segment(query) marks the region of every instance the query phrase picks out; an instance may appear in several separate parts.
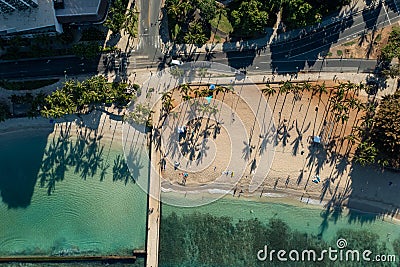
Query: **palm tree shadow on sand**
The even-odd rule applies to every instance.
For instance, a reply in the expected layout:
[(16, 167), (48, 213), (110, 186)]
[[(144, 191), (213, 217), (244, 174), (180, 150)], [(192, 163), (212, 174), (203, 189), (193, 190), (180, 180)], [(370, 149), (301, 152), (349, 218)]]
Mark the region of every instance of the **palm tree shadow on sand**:
[[(321, 214), (322, 221), (320, 227), (320, 236), (328, 229), (330, 223), (336, 223), (341, 217), (346, 216), (349, 223), (369, 224), (377, 220), (386, 220), (391, 221), (399, 210), (400, 196), (398, 193), (398, 186), (400, 186), (400, 177), (399, 172), (388, 170), (383, 170), (377, 167), (363, 166), (353, 163), (348, 176), (350, 177), (346, 182), (346, 186), (341, 192), (333, 191), (332, 196), (325, 206)], [(329, 191), (333, 180), (330, 180), (323, 185), (323, 191)], [(346, 213), (344, 213), (344, 205), (348, 208)]]

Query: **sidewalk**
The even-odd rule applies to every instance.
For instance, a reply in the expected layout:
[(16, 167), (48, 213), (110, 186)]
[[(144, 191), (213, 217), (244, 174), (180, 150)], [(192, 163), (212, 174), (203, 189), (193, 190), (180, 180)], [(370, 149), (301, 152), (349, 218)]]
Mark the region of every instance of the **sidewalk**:
[[(373, 8), (375, 7), (366, 5), (364, 1), (353, 0), (351, 4), (342, 8), (342, 10), (338, 13), (344, 15), (343, 17), (339, 17), (332, 15), (327, 17), (320, 23), (309, 26), (303, 29), (296, 29), (283, 33), (277, 35), (273, 35), (275, 29), (271, 28), (266, 29), (266, 33), (265, 36), (257, 39), (242, 41), (218, 43), (214, 44), (206, 44), (200, 47), (193, 45), (194, 49), (194, 53), (207, 53), (208, 51), (221, 52), (239, 51), (253, 49), (260, 49), (271, 44), (283, 43), (293, 39), (298, 38), (301, 34), (304, 35), (312, 32), (342, 20), (355, 14), (361, 13), (364, 8)], [(192, 45), (188, 44), (176, 44), (176, 52), (185, 49), (188, 51)], [(171, 41), (166, 44), (161, 42), (162, 50), (171, 48)], [(273, 40), (270, 40), (271, 36)]]
[(363, 1), (354, 0), (347, 6), (343, 7), (339, 14), (343, 14), (343, 17), (339, 17), (334, 15), (327, 16), (322, 22), (314, 25), (309, 26), (303, 29), (298, 29), (290, 30), (289, 32), (281, 33), (272, 41), (273, 43), (286, 42), (294, 38), (298, 38), (301, 34), (305, 35), (312, 32), (316, 30), (327, 26), (336, 22), (341, 21), (354, 15), (362, 12), (366, 8), (374, 8), (374, 6), (369, 6)]

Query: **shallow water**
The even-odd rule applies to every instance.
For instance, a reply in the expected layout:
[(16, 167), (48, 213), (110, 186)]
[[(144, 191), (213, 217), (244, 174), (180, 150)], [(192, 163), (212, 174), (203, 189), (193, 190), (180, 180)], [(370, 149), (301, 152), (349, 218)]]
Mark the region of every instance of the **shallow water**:
[[(240, 220), (247, 220), (256, 218), (262, 222), (266, 222), (272, 218), (278, 218), (284, 221), (293, 229), (315, 235), (321, 235), (324, 240), (329, 241), (336, 236), (337, 229), (346, 228), (358, 230), (366, 229), (379, 235), (383, 241), (387, 239), (388, 234), (393, 237), (400, 237), (400, 224), (393, 221), (378, 219), (372, 220), (375, 215), (361, 212), (356, 212), (361, 219), (357, 221), (351, 220), (345, 210), (337, 219), (333, 215), (325, 216), (323, 207), (318, 205), (307, 205), (303, 203), (298, 203), (294, 200), (283, 199), (280, 204), (280, 198), (274, 198), (269, 201), (265, 197), (261, 198), (236, 198), (228, 195), (210, 204), (193, 208), (184, 208), (167, 205), (162, 206), (163, 215), (168, 215), (174, 212), (178, 214), (190, 214), (196, 212), (222, 217), (222, 216), (231, 217), (235, 223)], [(198, 196), (191, 198), (195, 200)], [(354, 216), (355, 211), (351, 212)], [(190, 198), (186, 201), (191, 201)]]
[[(124, 162), (121, 144), (104, 140), (99, 141), (86, 138), (54, 138), (46, 132), (30, 132), (21, 134), (8, 134), (0, 136), (0, 252), (1, 256), (11, 255), (110, 254), (128, 254), (133, 249), (143, 249), (145, 245), (147, 197), (145, 193), (134, 183)], [(147, 177), (147, 169), (146, 164), (140, 171), (142, 176)]]
[[(321, 206), (311, 205), (307, 205), (303, 203), (295, 203), (295, 201), (288, 201), (289, 204), (280, 204), (276, 198), (273, 202), (266, 202), (265, 198), (261, 199), (255, 198), (251, 199), (241, 198), (234, 198), (229, 195), (210, 204), (194, 208), (184, 208), (165, 205), (162, 206), (162, 215), (164, 219), (170, 214), (175, 213), (180, 217), (196, 213), (205, 214), (210, 214), (217, 217), (231, 217), (233, 225), (241, 221), (256, 219), (266, 226), (272, 218), (283, 220), (292, 230), (311, 235), (320, 237), (329, 244), (336, 244), (338, 231), (342, 229), (349, 229), (355, 231), (364, 230), (378, 235), (379, 238), (378, 243), (385, 243), (388, 249), (392, 252), (392, 244), (393, 240), (400, 237), (400, 224), (389, 221), (382, 221), (382, 219), (370, 220), (375, 216), (365, 213), (358, 213), (359, 221), (349, 220), (348, 212), (343, 212), (340, 216), (336, 217), (331, 214), (327, 216)], [(164, 262), (160, 262), (160, 266), (172, 266), (168, 259), (168, 253)], [(191, 232), (182, 234), (188, 236), (196, 235), (196, 233)], [(173, 245), (174, 241), (168, 242), (167, 240), (165, 247)], [(253, 245), (251, 244), (240, 244), (244, 247)], [(189, 266), (186, 262), (179, 266)], [(220, 250), (221, 248), (214, 247), (213, 250)], [(255, 257), (257, 251), (254, 251), (254, 255), (249, 255)], [(161, 223), (161, 232), (163, 232), (163, 226)], [(175, 261), (173, 266), (178, 266)], [(207, 228), (211, 225), (203, 225)], [(168, 231), (171, 231), (171, 227), (168, 227)], [(215, 266), (205, 264), (203, 266)], [(242, 266), (241, 263), (236, 266)], [(192, 229), (189, 231), (196, 231)]]

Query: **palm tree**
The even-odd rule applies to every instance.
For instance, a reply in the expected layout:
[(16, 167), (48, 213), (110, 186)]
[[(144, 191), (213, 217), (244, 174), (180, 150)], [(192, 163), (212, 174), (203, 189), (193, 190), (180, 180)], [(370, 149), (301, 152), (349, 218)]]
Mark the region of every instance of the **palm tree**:
[(195, 34), (195, 44), (200, 45), (204, 45), (208, 40), (208, 39), (204, 33), (199, 33)]
[(365, 142), (360, 143), (356, 152), (355, 159), (355, 161), (359, 163), (363, 166), (374, 163), (376, 159), (378, 152), (373, 143), (367, 141), (363, 141)]
[(192, 99), (193, 98), (189, 95), (183, 95), (182, 98), (184, 101), (188, 101)]
[(223, 14), (226, 12), (223, 5), (217, 2), (216, 3), (216, 16), (218, 16), (217, 28), (216, 26), (215, 31), (213, 37), (212, 43), (214, 43), (214, 39), (218, 29), (219, 24), (221, 20)]
[(357, 109), (357, 113), (358, 112), (361, 110), (365, 109), (365, 105), (362, 101), (357, 99), (355, 108)]
[(171, 36), (174, 43), (175, 44), (176, 39), (179, 34), (181, 30), (181, 27), (177, 24), (176, 24), (171, 33)]
[(200, 92), (200, 97), (206, 97), (210, 95), (210, 90), (207, 88), (203, 88)]
[(199, 33), (203, 33), (203, 27), (201, 23), (197, 20), (190, 22), (189, 25), (189, 31), (195, 34)]
[(190, 50), (189, 52), (190, 56), (192, 54), (193, 46), (196, 42), (197, 41), (197, 37), (196, 34), (192, 33), (190, 30), (185, 34), (184, 39), (185, 43), (190, 44), (191, 44)]
[(181, 5), (180, 0), (168, 0), (167, 3), (167, 11), (168, 15), (170, 15), (174, 18), (179, 18), (181, 13)]
[(190, 2), (191, 1), (185, 0), (184, 0), (180, 3), (180, 7), (182, 18), (186, 18), (188, 14), (189, 11), (193, 8)]
[(163, 111), (164, 110), (166, 116), (170, 111), (171, 111), (173, 107), (172, 102), (173, 101), (172, 96), (172, 92), (170, 91), (168, 91), (160, 94), (162, 94), (161, 100), (162, 102)]
[(351, 97), (345, 100), (345, 101), (350, 109), (355, 109), (358, 105), (358, 99), (355, 98), (355, 97)]
[(220, 93), (225, 93), (226, 91), (226, 87), (218, 85), (217, 85), (214, 90), (216, 96), (217, 95)]
[(194, 92), (195, 98), (196, 98), (200, 97), (201, 93), (201, 92), (199, 88), (195, 88), (193, 94)]
[(179, 86), (179, 91), (183, 97), (188, 95), (190, 91), (191, 88), (190, 87), (188, 84), (183, 84)]
[(315, 88), (316, 92), (318, 95), (318, 100), (319, 98), (318, 105), (319, 106), (321, 100), (322, 94), (327, 94), (328, 92), (326, 88), (325, 82), (324, 81), (322, 85), (318, 84), (317, 84)]
[(291, 92), (294, 94), (294, 98), (295, 100), (299, 100), (300, 98), (300, 91), (302, 91), (302, 87), (300, 85), (296, 84), (291, 88)]
[(276, 89), (275, 88), (270, 86), (271, 85), (267, 83), (265, 89), (264, 87), (261, 91), (263, 94), (268, 96), (268, 99), (276, 93)]
[(287, 94), (292, 90), (293, 86), (293, 85), (290, 81), (286, 81), (282, 83), (281, 84), (279, 88), (279, 93), (282, 94)]
[(355, 144), (355, 142), (359, 139), (353, 134), (349, 134), (351, 135), (348, 135), (344, 138), (347, 140), (353, 145)]
[(301, 85), (301, 90), (304, 91), (310, 92), (312, 89), (312, 85), (307, 81), (308, 82), (303, 82), (302, 87)]
[(284, 100), (281, 107), (280, 113), (282, 113), (288, 93), (291, 91), (294, 85), (289, 81), (284, 81), (286, 82), (281, 83), (279, 89), (279, 93), (281, 94), (285, 94)]
[(125, 34), (129, 34), (129, 37), (134, 38), (137, 36), (137, 30), (136, 25), (137, 27), (138, 16), (137, 12), (133, 9), (129, 9), (126, 15), (126, 18), (123, 27)]
[(171, 91), (167, 91), (159, 94), (163, 95), (161, 97), (162, 102), (164, 102), (171, 99), (172, 97), (172, 93)]

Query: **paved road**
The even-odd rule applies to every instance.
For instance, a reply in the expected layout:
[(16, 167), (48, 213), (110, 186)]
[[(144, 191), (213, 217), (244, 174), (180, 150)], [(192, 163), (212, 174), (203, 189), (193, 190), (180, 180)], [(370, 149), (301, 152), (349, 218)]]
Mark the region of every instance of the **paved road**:
[(26, 60), (14, 62), (11, 61), (7, 62), (0, 62), (0, 79), (14, 79), (29, 78), (52, 77), (58, 77), (66, 75), (69, 76), (91, 73), (97, 73), (98, 64), (98, 60), (93, 61), (83, 60), (74, 56), (50, 59), (40, 59)]
[[(36, 60), (22, 61), (17, 64), (13, 63), (0, 63), (0, 79), (19, 79), (59, 77), (64, 76), (64, 71), (66, 70), (67, 77), (83, 74), (90, 74), (103, 73), (105, 69), (102, 60), (94, 62), (82, 60), (74, 57), (59, 59), (52, 59), (50, 63), (47, 63), (47, 60)], [(279, 72), (294, 72), (298, 70), (312, 71), (339, 72), (373, 72), (376, 64), (376, 60), (356, 59), (320, 59), (312, 63), (312, 67), (307, 61), (304, 64), (304, 60), (286, 61), (279, 62), (280, 66), (277, 70)], [(252, 52), (246, 52), (238, 55), (233, 58), (227, 59), (224, 54), (217, 55), (213, 60), (215, 62), (236, 66), (248, 60), (252, 65), (247, 68), (248, 72), (261, 73), (272, 73), (271, 61), (265, 61), (265, 57), (259, 56), (252, 58), (246, 54)], [(152, 64), (146, 58), (132, 59), (128, 68), (128, 73), (132, 73), (139, 69), (144, 69)], [(295, 63), (301, 64), (305, 66), (297, 69)]]
[(138, 47), (138, 53), (141, 54), (147, 55), (151, 61), (154, 61), (161, 53), (159, 49), (160, 45), (159, 30), (159, 16), (161, 8), (161, 4), (162, 0), (140, 0), (140, 20), (139, 33), (140, 39)]
[(368, 71), (374, 69), (376, 62), (372, 60), (351, 60), (340, 59), (322, 60), (323, 56), (329, 49), (333, 45), (347, 42), (351, 39), (358, 38), (365, 32), (384, 27), (400, 21), (400, 17), (397, 11), (397, 5), (393, 0), (384, 5), (379, 5), (376, 9), (364, 11), (335, 22), (330, 25), (320, 29), (307, 35), (292, 39), (290, 41), (273, 44), (258, 54), (255, 50), (236, 52), (217, 52), (213, 54), (212, 61), (228, 64), (233, 67), (240, 69), (246, 68), (251, 71), (261, 71), (294, 72), (298, 70), (319, 70), (328, 71), (348, 71), (352, 68), (353, 70)]
[[(370, 31), (374, 28), (378, 29), (400, 21), (398, 10), (398, 1), (390, 0), (384, 5), (379, 5), (375, 10), (367, 10), (335, 22), (330, 25), (301, 37), (296, 38), (284, 43), (274, 44), (258, 52), (254, 50), (226, 52), (214, 52), (209, 60), (226, 64), (239, 69), (247, 68), (248, 71), (264, 73), (271, 72), (295, 72), (299, 70), (348, 72), (361, 71), (373, 71), (377, 62), (373, 60), (337, 59), (322, 59), (321, 55), (325, 52), (334, 44), (346, 42), (361, 35), (365, 31)], [(36, 78), (40, 77), (63, 76), (65, 70), (67, 75), (90, 74), (105, 71), (101, 59), (92, 62), (74, 57), (67, 57), (60, 59), (53, 59), (49, 62), (45, 59), (38, 60), (20, 61), (16, 64), (0, 62), (0, 79)], [(159, 63), (158, 58), (161, 54), (159, 47), (159, 28), (158, 23), (161, 0), (148, 1), (140, 0), (140, 6), (141, 12), (139, 32), (141, 37), (138, 49), (131, 61), (128, 71), (132, 72), (139, 68), (145, 68), (149, 66), (155, 66)], [(200, 55), (197, 60), (206, 60), (205, 55)]]

